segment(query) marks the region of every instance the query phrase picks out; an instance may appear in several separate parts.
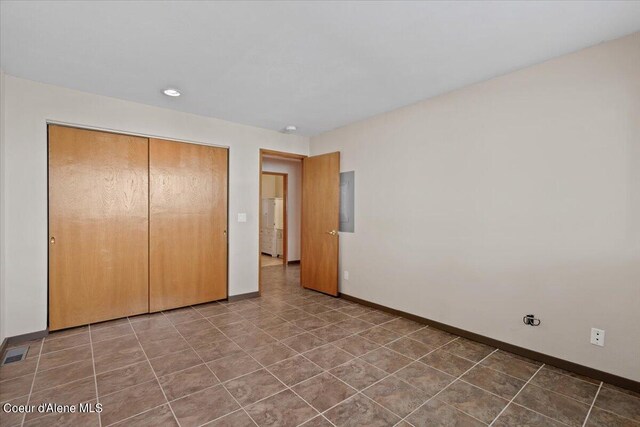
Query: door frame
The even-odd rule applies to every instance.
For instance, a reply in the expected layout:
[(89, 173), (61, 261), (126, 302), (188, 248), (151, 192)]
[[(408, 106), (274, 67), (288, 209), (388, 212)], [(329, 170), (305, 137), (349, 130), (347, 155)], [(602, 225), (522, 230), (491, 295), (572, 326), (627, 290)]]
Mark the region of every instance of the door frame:
[(259, 153), (259, 157), (258, 180), (259, 184), (258, 205), (258, 255), (257, 259), (258, 271), (258, 293), (262, 295), (262, 273), (261, 258), (262, 254), (260, 244), (261, 243), (260, 232), (262, 224), (262, 192), (263, 186), (262, 177), (263, 173), (275, 175), (285, 175), (284, 208), (284, 215), (285, 233), (283, 237), (283, 247), (284, 267), (287, 267), (288, 257), (288, 226), (287, 209), (288, 183), (288, 176), (284, 173), (263, 172), (263, 160), (264, 156), (268, 156), (288, 160), (301, 160), (301, 176), (304, 172), (302, 159), (309, 157), (305, 155), (260, 148)]
[[(288, 192), (288, 173), (273, 172), (269, 172), (263, 171), (261, 175), (261, 181), (264, 175), (279, 176), (283, 176), (283, 245), (283, 255), (282, 259), (285, 266), (287, 265), (288, 257), (288, 220), (287, 216), (288, 212), (287, 202)], [(259, 208), (260, 210), (260, 227), (262, 220), (262, 203)], [(262, 238), (259, 238), (259, 246), (261, 243)]]

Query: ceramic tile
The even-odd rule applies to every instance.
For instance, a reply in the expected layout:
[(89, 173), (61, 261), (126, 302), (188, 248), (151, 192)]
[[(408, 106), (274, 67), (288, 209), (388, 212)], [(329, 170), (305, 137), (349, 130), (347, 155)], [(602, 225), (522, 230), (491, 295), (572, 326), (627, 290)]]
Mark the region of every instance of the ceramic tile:
[(348, 426), (387, 427), (393, 426), (400, 421), (400, 418), (365, 396), (358, 394), (340, 404), (324, 413), (327, 419), (337, 426)]
[(573, 426), (581, 426), (589, 410), (589, 405), (580, 402), (565, 396), (536, 386), (532, 384), (528, 384), (518, 395), (514, 400), (514, 402), (535, 411), (561, 422)]
[(407, 337), (403, 337), (386, 345), (386, 347), (391, 349), (408, 357), (412, 359), (418, 359), (434, 349), (418, 341), (416, 341)]
[(362, 359), (371, 364), (389, 373), (395, 372), (412, 362), (412, 360), (389, 349), (385, 348), (379, 348), (362, 356)]
[(459, 357), (441, 350), (437, 350), (420, 359), (421, 362), (439, 370), (447, 373), (456, 377), (461, 375), (475, 365), (474, 362)]
[(117, 392), (101, 397), (100, 402), (103, 406), (103, 411), (100, 416), (104, 425), (109, 425), (167, 402), (161, 390), (155, 379), (148, 382), (135, 385)]
[(205, 389), (214, 386), (220, 382), (205, 364), (201, 364), (190, 368), (159, 377), (158, 380), (168, 400), (171, 401)]
[(439, 392), (455, 380), (455, 377), (438, 370), (419, 362), (414, 362), (397, 372), (396, 376), (402, 379), (412, 385), (422, 390), (432, 396)]
[(153, 372), (147, 361), (143, 361), (122, 368), (98, 374), (96, 378), (97, 385), (99, 396), (104, 396), (141, 383), (152, 381), (155, 377)]
[(483, 422), (488, 424), (493, 421), (509, 402), (509, 401), (476, 387), (461, 381), (456, 381), (437, 395), (437, 399), (445, 402), (465, 413)]
[(338, 366), (330, 370), (329, 372), (356, 389), (361, 390), (380, 380), (388, 375), (386, 372), (358, 358), (357, 358)]
[(620, 392), (614, 389), (602, 387), (595, 402), (595, 406), (601, 409), (608, 411), (635, 421), (640, 423), (640, 398), (631, 394)]
[(392, 375), (373, 385), (363, 391), (365, 395), (400, 417), (405, 417), (414, 411), (429, 399), (430, 395), (425, 392), (410, 385), (397, 377)]
[(207, 365), (222, 382), (244, 375), (262, 368), (261, 365), (248, 355), (245, 354), (240, 356), (236, 355), (227, 356), (227, 357), (208, 362)]
[(194, 427), (199, 426), (222, 417), (240, 408), (238, 404), (223, 386), (219, 385), (190, 395), (172, 402), (170, 404), (181, 427)]
[(351, 360), (353, 356), (341, 349), (330, 344), (311, 350), (303, 354), (307, 357), (307, 358), (324, 369), (330, 369)]
[(271, 366), (267, 369), (280, 380), (288, 386), (291, 386), (321, 373), (323, 369), (314, 363), (302, 356), (298, 356), (282, 361)]
[(413, 413), (407, 419), (414, 427), (451, 427), (455, 426), (464, 427), (479, 427), (487, 425), (478, 420), (437, 399), (432, 399), (426, 403)]
[(293, 391), (303, 398), (307, 402), (314, 407), (317, 411), (322, 412), (336, 405), (342, 401), (354, 395), (357, 391), (352, 388), (329, 373), (324, 372), (293, 387)]
[(516, 378), (482, 366), (476, 366), (460, 378), (462, 380), (509, 400), (515, 396), (524, 385), (525, 381)]
[(234, 398), (243, 406), (247, 406), (278, 392), (286, 388), (278, 379), (264, 369), (260, 370), (232, 380), (224, 384), (225, 387)]
[(561, 374), (555, 371), (543, 368), (531, 379), (530, 383), (538, 386), (570, 397), (590, 405), (592, 402), (598, 390), (599, 386), (573, 377)]

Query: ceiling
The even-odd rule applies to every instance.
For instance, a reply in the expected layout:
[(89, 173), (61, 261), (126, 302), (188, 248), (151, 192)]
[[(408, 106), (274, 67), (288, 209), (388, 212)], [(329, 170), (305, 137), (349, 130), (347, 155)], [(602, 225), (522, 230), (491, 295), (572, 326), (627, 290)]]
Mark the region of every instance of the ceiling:
[[(1, 1), (0, 65), (7, 74), (80, 90), (276, 130), (293, 123), (302, 135), (314, 135), (358, 120), (640, 30), (640, 2), (589, 1), (519, 2), (226, 2), (159, 2), (141, 1), (117, 2)], [(161, 90), (170, 86), (179, 88), (184, 95), (176, 99), (163, 96)]]

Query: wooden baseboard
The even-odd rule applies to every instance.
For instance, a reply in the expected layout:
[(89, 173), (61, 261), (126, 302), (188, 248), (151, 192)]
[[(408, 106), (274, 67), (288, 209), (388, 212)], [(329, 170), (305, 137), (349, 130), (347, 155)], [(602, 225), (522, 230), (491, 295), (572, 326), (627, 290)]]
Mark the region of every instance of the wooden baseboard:
[(49, 334), (48, 330), (44, 330), (5, 338), (0, 346), (0, 357), (4, 355), (5, 351), (8, 347), (12, 346), (26, 342), (43, 338)]
[(255, 298), (260, 296), (259, 290), (255, 292), (253, 292), (229, 296), (228, 299), (229, 302), (234, 302), (247, 299)]
[(340, 294), (341, 298), (396, 315), (420, 323), (435, 327), (444, 331), (506, 351), (534, 360), (601, 381), (629, 390), (640, 392), (640, 382), (629, 379), (572, 362), (494, 339), (426, 318), (408, 313), (345, 294)]

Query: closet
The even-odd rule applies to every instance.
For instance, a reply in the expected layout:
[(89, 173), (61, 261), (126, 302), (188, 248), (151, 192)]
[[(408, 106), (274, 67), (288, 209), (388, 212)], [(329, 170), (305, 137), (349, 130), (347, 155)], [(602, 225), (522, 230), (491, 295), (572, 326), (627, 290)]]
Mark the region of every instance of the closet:
[(54, 125), (48, 127), (49, 141), (49, 330), (55, 330), (139, 314), (227, 298), (227, 149)]
[(227, 298), (227, 149), (155, 139), (150, 139), (149, 143), (150, 209), (150, 307), (151, 312)]

